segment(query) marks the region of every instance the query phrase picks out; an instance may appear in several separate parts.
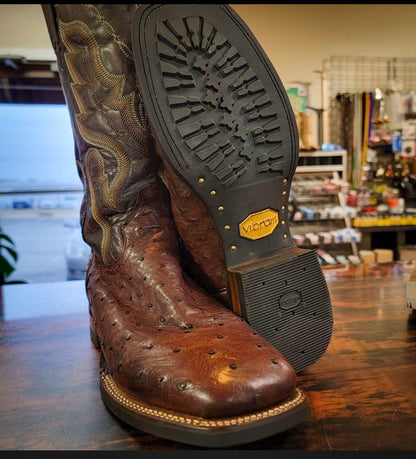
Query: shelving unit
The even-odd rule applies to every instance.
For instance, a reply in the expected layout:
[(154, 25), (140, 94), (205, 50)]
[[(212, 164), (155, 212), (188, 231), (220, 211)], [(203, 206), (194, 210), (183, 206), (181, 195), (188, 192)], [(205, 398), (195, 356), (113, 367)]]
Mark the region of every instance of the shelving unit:
[[(329, 250), (334, 256), (342, 255), (346, 258), (350, 255), (358, 256), (358, 244), (361, 234), (353, 228), (350, 216), (345, 211), (345, 196), (335, 185), (326, 192), (325, 182), (335, 183), (340, 181), (340, 176), (345, 177), (347, 173), (347, 150), (340, 150), (330, 152), (317, 151), (313, 152), (301, 152), (298, 164), (292, 184), (292, 188), (296, 201), (296, 208), (298, 212), (306, 208), (311, 209), (306, 212), (306, 218), (301, 220), (292, 219), (290, 224), (292, 232), (299, 247), (306, 247), (316, 250), (319, 256), (322, 250)], [(345, 235), (351, 234), (351, 240), (339, 240), (341, 234)], [(337, 214), (328, 210), (336, 208), (342, 211)]]
[(328, 151), (330, 152), (318, 150), (313, 152), (300, 152), (299, 157), (299, 164), (296, 170), (296, 174), (309, 173), (307, 174), (327, 172), (331, 173), (334, 172), (342, 173), (342, 178), (347, 177), (347, 151), (343, 149), (344, 150)]

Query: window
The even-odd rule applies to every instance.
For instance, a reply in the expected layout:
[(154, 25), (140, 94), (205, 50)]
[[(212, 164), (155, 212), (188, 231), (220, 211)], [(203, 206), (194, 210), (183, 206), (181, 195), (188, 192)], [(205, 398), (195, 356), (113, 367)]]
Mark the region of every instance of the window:
[(83, 189), (76, 166), (73, 136), (69, 113), (56, 74), (46, 77), (26, 77), (24, 63), (18, 62), (19, 75), (11, 75), (0, 66), (0, 106), (0, 225), (3, 231), (14, 240), (19, 257), (15, 270), (6, 280), (22, 280), (28, 282), (47, 282), (83, 279), (90, 249), (82, 240), (79, 222), (79, 212), (83, 193)]

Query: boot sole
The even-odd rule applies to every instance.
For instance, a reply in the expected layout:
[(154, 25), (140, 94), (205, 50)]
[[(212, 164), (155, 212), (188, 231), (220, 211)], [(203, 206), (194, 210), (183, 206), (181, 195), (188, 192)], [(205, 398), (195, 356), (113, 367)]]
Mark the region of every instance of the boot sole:
[(249, 443), (266, 438), (290, 429), (303, 422), (308, 418), (310, 413), (308, 404), (304, 394), (300, 389), (296, 389), (293, 397), (278, 405), (263, 411), (222, 419), (206, 419), (181, 413), (177, 413), (151, 406), (133, 399), (119, 388), (107, 371), (102, 371), (100, 379), (100, 389), (103, 401), (107, 407), (119, 418), (128, 424), (142, 431), (167, 439), (192, 445), (213, 448), (234, 446)]
[[(162, 409), (134, 399), (118, 386), (107, 369), (104, 355), (101, 351), (100, 360), (100, 390), (103, 402), (112, 413), (125, 422), (142, 431), (164, 438), (192, 445), (215, 448), (220, 447), (226, 447), (249, 443), (286, 431), (306, 421), (310, 416), (310, 407), (304, 392), (297, 387), (290, 398), (264, 410), (243, 415), (220, 419), (207, 419)], [(90, 329), (91, 340), (96, 349), (101, 349), (100, 340), (91, 322)]]
[(260, 411), (228, 418), (216, 419), (208, 419), (175, 412), (159, 408), (134, 399), (116, 384), (106, 366), (104, 357), (101, 352), (100, 369), (100, 390), (102, 399), (107, 408), (117, 417), (128, 424), (144, 432), (163, 438), (192, 445), (211, 448), (228, 447), (249, 443), (284, 432), (306, 421), (310, 416), (310, 409), (309, 404), (303, 391), (297, 388), (292, 396), (279, 404)]
[(142, 95), (153, 133), (173, 170), (198, 194), (210, 212), (222, 239), (228, 276), (228, 290), (234, 312), (240, 314), (264, 337), (280, 351), (298, 373), (316, 362), (326, 351), (332, 334), (332, 308), (327, 286), (315, 252), (298, 249), (290, 234), (288, 223), (288, 201), (290, 186), (298, 162), (298, 139), (295, 119), (285, 90), (272, 65), (256, 40), (241, 19), (227, 5), (165, 5), (150, 5), (138, 11), (133, 23), (133, 48)]

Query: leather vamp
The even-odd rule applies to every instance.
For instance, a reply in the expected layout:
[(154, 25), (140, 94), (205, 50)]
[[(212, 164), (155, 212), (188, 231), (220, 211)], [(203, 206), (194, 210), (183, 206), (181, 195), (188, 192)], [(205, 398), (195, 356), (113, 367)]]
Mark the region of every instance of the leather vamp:
[(141, 192), (140, 203), (134, 216), (124, 229), (126, 249), (113, 266), (106, 267), (93, 262), (89, 268), (87, 290), (90, 298), (92, 315), (108, 368), (117, 384), (130, 393), (132, 397), (158, 407), (197, 416), (212, 418), (231, 416), (265, 408), (289, 397), (295, 388), (296, 376), (293, 370), (280, 354), (239, 317), (222, 306), (204, 291), (184, 276), (178, 262), (177, 236), (160, 188), (150, 186)]

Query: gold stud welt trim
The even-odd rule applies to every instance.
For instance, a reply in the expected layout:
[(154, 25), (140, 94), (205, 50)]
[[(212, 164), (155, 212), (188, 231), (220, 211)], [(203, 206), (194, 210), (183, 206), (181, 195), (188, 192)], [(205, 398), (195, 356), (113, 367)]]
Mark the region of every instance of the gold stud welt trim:
[(162, 410), (151, 408), (137, 402), (132, 399), (118, 388), (110, 374), (103, 372), (101, 376), (102, 383), (107, 393), (116, 401), (123, 406), (137, 412), (138, 414), (142, 414), (174, 422), (201, 427), (222, 427), (246, 424), (264, 419), (283, 413), (301, 404), (305, 399), (305, 395), (300, 389), (296, 388), (294, 396), (289, 400), (275, 407), (248, 415), (231, 418), (227, 418), (215, 420), (204, 420), (206, 419), (190, 416), (181, 416)]

